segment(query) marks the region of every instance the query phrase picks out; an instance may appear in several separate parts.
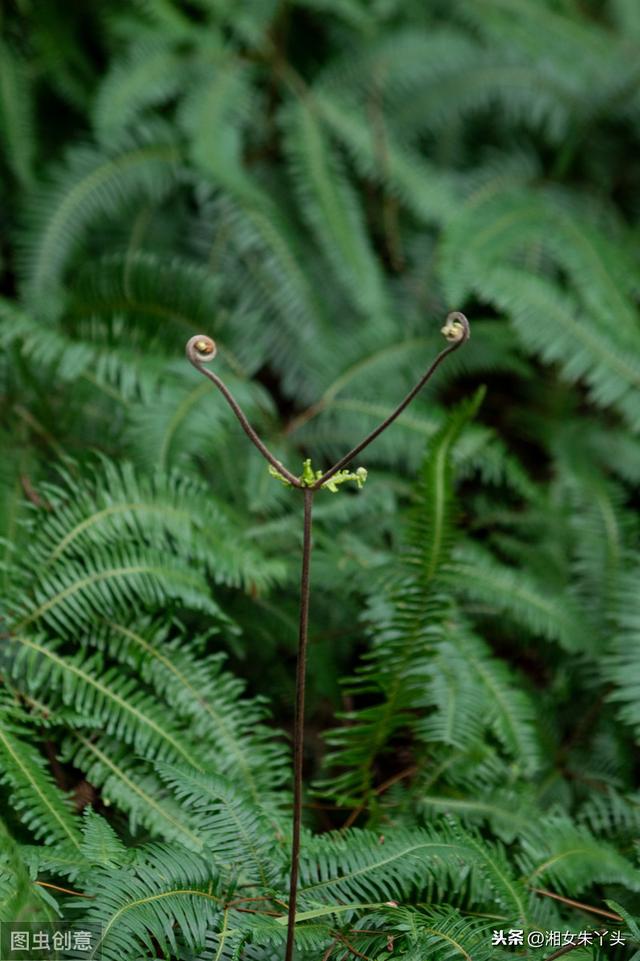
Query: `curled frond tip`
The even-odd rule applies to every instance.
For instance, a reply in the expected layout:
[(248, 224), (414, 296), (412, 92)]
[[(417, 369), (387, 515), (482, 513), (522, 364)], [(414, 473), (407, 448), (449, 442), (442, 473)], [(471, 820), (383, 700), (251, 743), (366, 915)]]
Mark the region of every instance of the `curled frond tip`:
[(186, 346), (186, 352), (187, 356), (192, 363), (206, 363), (213, 360), (217, 352), (217, 348), (214, 340), (206, 335), (199, 334), (190, 338)]
[(447, 316), (445, 324), (441, 329), (441, 332), (450, 343), (465, 341), (470, 337), (470, 325), (465, 315), (459, 311), (452, 311)]

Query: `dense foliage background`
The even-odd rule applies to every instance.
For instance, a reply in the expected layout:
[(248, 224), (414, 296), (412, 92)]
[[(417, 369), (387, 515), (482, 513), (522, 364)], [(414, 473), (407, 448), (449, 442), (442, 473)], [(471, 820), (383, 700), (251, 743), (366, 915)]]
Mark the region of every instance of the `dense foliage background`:
[[(577, 959), (640, 957), (638, 738), (640, 731), (640, 614), (637, 483), (640, 479), (640, 367), (639, 290), (640, 6), (636, 0), (251, 0), (7, 1), (1, 14), (0, 107), (2, 142), (2, 299), (0, 303), (0, 509), (2, 608), (0, 899), (3, 919), (79, 917), (104, 923), (103, 958), (280, 959), (283, 951), (290, 827), (290, 747), (302, 499), (273, 480), (214, 389), (183, 360), (184, 342), (195, 332), (209, 332), (219, 343), (218, 369), (285, 464), (329, 464), (387, 414), (443, 344), (438, 330), (450, 308), (466, 310), (473, 338), (363, 460), (371, 475), (364, 491), (318, 496), (314, 554), (299, 959), (441, 960), (549, 957), (553, 946), (526, 947), (529, 931), (610, 931), (572, 954)], [(492, 929), (524, 930), (524, 946), (492, 946)], [(567, 897), (625, 918), (622, 923), (565, 903)]]

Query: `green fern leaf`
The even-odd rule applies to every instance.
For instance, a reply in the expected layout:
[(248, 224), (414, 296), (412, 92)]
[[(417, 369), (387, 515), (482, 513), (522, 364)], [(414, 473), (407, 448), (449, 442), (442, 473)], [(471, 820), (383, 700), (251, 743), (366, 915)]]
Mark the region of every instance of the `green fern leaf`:
[(33, 115), (32, 86), (26, 63), (4, 42), (0, 42), (0, 133), (6, 152), (6, 160), (23, 188), (28, 188), (32, 185), (35, 148), (35, 135), (33, 127)]
[(35, 748), (20, 736), (23, 732), (5, 714), (0, 727), (0, 754), (2, 761), (2, 781), (10, 786), (12, 808), (35, 836), (50, 845), (68, 842), (80, 851), (80, 834), (73, 818), (69, 801), (55, 785), (42, 757)]
[(569, 651), (596, 651), (595, 639), (591, 635), (591, 629), (582, 616), (576, 601), (566, 596), (555, 595), (516, 569), (500, 564), (488, 553), (472, 545), (468, 544), (457, 549), (452, 566), (451, 579), (457, 591), (478, 604), (485, 610), (507, 613), (528, 630), (559, 642)]
[(96, 898), (88, 908), (86, 900), (76, 903), (84, 921), (101, 925), (101, 934), (86, 957), (94, 959), (100, 957), (108, 961), (139, 958), (142, 950), (167, 955), (187, 950), (198, 952), (204, 948), (206, 929), (213, 925), (221, 909), (222, 899), (214, 893), (216, 886), (212, 879), (210, 866), (205, 859), (182, 848), (158, 845), (139, 849), (132, 864), (115, 871), (112, 867), (93, 867), (87, 878), (86, 890)]
[(273, 831), (261, 810), (225, 779), (202, 774), (195, 770), (158, 763), (155, 767), (161, 778), (172, 790), (179, 801), (187, 806), (197, 820), (201, 837), (216, 859), (227, 866), (227, 870), (234, 865), (246, 882), (258, 884), (263, 891), (269, 891), (281, 877), (282, 866), (278, 865), (278, 852), (274, 846), (281, 838), (273, 836)]
[(42, 309), (48, 309), (47, 297), (59, 297), (59, 285), (70, 258), (85, 239), (87, 230), (101, 217), (113, 217), (139, 199), (157, 203), (173, 184), (179, 154), (166, 129), (153, 125), (138, 132), (136, 136), (124, 138), (106, 151), (90, 147), (76, 148), (47, 184), (33, 198), (28, 211), (22, 246), (23, 273), (29, 297)]
[(341, 280), (348, 295), (363, 314), (384, 322), (389, 309), (386, 299), (383, 280), (366, 235), (362, 216), (355, 195), (325, 137), (323, 129), (311, 110), (302, 103), (290, 109), (285, 119), (287, 140), (293, 179), (297, 189), (302, 211), (316, 235), (326, 257)]
[(164, 103), (181, 90), (185, 82), (185, 68), (173, 44), (162, 40), (145, 38), (129, 47), (124, 57), (115, 61), (101, 83), (96, 96), (93, 112), (93, 121), (98, 140), (107, 145), (140, 119), (146, 109)]
[(13, 676), (20, 677), (27, 690), (37, 695), (45, 692), (48, 699), (57, 696), (66, 705), (72, 705), (84, 725), (90, 723), (129, 743), (139, 752), (154, 758), (181, 758), (196, 767), (200, 765), (197, 749), (190, 744), (187, 737), (167, 722), (163, 706), (139, 689), (136, 679), (125, 675), (117, 668), (104, 669), (103, 660), (100, 655), (94, 654), (88, 658), (77, 655), (63, 657), (54, 645), (13, 634), (8, 641)]

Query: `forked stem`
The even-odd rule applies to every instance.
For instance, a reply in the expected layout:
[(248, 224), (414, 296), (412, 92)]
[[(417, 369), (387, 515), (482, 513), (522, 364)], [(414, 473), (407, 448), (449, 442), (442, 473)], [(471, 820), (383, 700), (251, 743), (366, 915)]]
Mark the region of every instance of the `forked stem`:
[(462, 313), (455, 311), (448, 315), (442, 332), (450, 344), (441, 351), (418, 382), (387, 418), (313, 483), (308, 484), (288, 470), (271, 452), (260, 438), (232, 394), (220, 378), (202, 365), (214, 359), (217, 352), (215, 342), (206, 335), (197, 335), (189, 340), (186, 349), (188, 360), (218, 388), (238, 419), (245, 433), (272, 467), (293, 486), (303, 491), (304, 503), (303, 544), (300, 589), (300, 605), (294, 723), (294, 784), (292, 844), (288, 912), (287, 941), (284, 961), (293, 961), (295, 938), (295, 923), (298, 887), (303, 779), (304, 713), (310, 589), (310, 566), (312, 543), (312, 509), (315, 492), (347, 465), (387, 428), (411, 402), (446, 357), (467, 341), (470, 335), (469, 323)]

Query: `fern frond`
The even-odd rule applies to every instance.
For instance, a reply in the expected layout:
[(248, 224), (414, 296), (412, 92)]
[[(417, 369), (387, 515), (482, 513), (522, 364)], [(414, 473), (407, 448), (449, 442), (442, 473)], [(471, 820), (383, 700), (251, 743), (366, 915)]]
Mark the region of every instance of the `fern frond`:
[(138, 131), (135, 137), (126, 136), (105, 151), (88, 146), (71, 151), (64, 165), (52, 175), (49, 183), (34, 194), (27, 212), (22, 242), (23, 274), (28, 295), (41, 310), (48, 308), (47, 297), (59, 298), (59, 285), (70, 258), (85, 239), (87, 231), (101, 217), (112, 218), (128, 206), (141, 199), (157, 203), (173, 185), (179, 155), (177, 147), (165, 127), (151, 125)]
[(258, 884), (265, 893), (273, 889), (277, 882), (281, 883), (285, 860), (280, 865), (277, 844), (282, 838), (275, 835), (261, 809), (239, 791), (227, 780), (217, 776), (204, 775), (195, 770), (158, 763), (156, 769), (164, 783), (168, 785), (182, 805), (187, 806), (198, 825), (200, 836), (217, 861), (225, 865), (225, 870), (232, 870), (249, 883)]
[[(284, 565), (255, 550), (241, 528), (240, 523), (227, 506), (212, 497), (207, 488), (189, 477), (173, 472), (165, 475), (159, 472), (149, 479), (125, 462), (117, 464), (100, 457), (91, 473), (75, 464), (59, 469), (60, 485), (47, 485), (46, 492), (51, 511), (40, 521), (28, 562), (34, 570), (54, 569), (64, 561), (84, 557), (105, 547), (129, 542), (147, 545), (154, 550), (172, 549), (172, 553), (192, 562), (201, 570), (207, 570), (216, 582), (259, 592), (284, 576)], [(84, 480), (77, 475), (83, 469)]]
[(491, 827), (492, 832), (506, 844), (510, 844), (530, 825), (532, 820), (538, 813), (532, 792), (499, 787), (493, 790), (486, 788), (479, 790), (477, 785), (469, 788), (468, 794), (459, 789), (451, 789), (448, 793), (443, 786), (439, 787), (438, 793), (425, 794), (418, 783), (412, 792), (416, 799), (416, 803), (426, 812), (425, 818), (429, 819), (435, 814), (449, 814), (460, 819), (463, 824), (478, 825), (487, 822)]
[(532, 190), (519, 185), (518, 189), (498, 191), (479, 191), (472, 194), (446, 229), (441, 264), (446, 288), (455, 303), (464, 296), (468, 284), (487, 270), (508, 262), (525, 262), (532, 272), (548, 274), (550, 265), (555, 264), (566, 272), (567, 280), (592, 318), (593, 323), (615, 326), (617, 341), (627, 340), (630, 346), (637, 337), (636, 316), (633, 299), (639, 285), (631, 246), (622, 227), (614, 218), (610, 209), (593, 201), (589, 203), (573, 193), (556, 189)]
[(84, 267), (73, 281), (68, 313), (79, 336), (90, 335), (92, 341), (103, 340), (105, 347), (115, 339), (124, 347), (124, 341), (139, 349), (141, 354), (156, 350), (164, 355), (182, 348), (186, 337), (204, 328), (216, 335), (218, 331), (217, 317), (220, 299), (220, 280), (201, 264), (176, 257), (169, 258), (149, 251), (136, 251), (125, 254), (112, 254)]
[(154, 845), (137, 850), (135, 860), (118, 870), (110, 866), (94, 866), (87, 876), (86, 890), (97, 898), (91, 902), (81, 901), (74, 906), (82, 912), (83, 921), (101, 925), (101, 937), (96, 939), (87, 958), (101, 957), (108, 961), (132, 961), (145, 951), (167, 955), (187, 950), (197, 953), (204, 948), (206, 932), (215, 922), (221, 911), (222, 899), (215, 893), (217, 885), (207, 860), (180, 847)]
[(604, 836), (616, 839), (623, 837), (631, 838), (637, 835), (640, 830), (640, 797), (636, 794), (623, 794), (610, 787), (603, 793), (596, 792), (586, 800), (580, 809), (578, 819), (596, 836)]
[[(227, 273), (230, 290), (243, 309), (247, 330), (244, 336), (252, 342), (250, 351), (254, 354), (257, 345), (278, 371), (287, 394), (312, 403), (318, 372), (328, 369), (327, 347), (321, 333), (329, 328), (330, 322), (312, 277), (299, 266), (299, 250), (304, 244), (299, 232), (284, 216), (265, 192), (252, 182), (250, 191), (229, 184), (230, 192), (219, 197), (209, 206), (203, 220), (212, 224), (204, 233), (205, 250), (210, 250), (217, 235), (224, 238), (225, 251), (222, 265), (229, 263)], [(277, 326), (263, 323), (270, 311), (280, 318)], [(211, 238), (211, 226), (215, 232)]]
[(544, 585), (538, 584), (523, 572), (500, 563), (489, 553), (469, 543), (456, 549), (451, 569), (452, 583), (458, 593), (469, 598), (478, 604), (483, 613), (493, 611), (508, 614), (518, 623), (534, 634), (557, 640), (567, 651), (597, 651), (597, 641), (588, 622), (584, 620), (576, 601), (566, 595), (555, 594)]
[(248, 125), (257, 121), (257, 105), (254, 91), (250, 83), (252, 71), (245, 62), (230, 50), (206, 49), (206, 63), (194, 69), (194, 82), (187, 91), (178, 111), (178, 123), (188, 137), (187, 149), (196, 169), (228, 187), (233, 192), (252, 194), (252, 181), (242, 165), (243, 134)]
[(401, 558), (401, 569), (381, 596), (373, 596), (369, 616), (373, 620), (374, 647), (355, 682), (354, 690), (379, 695), (379, 703), (343, 716), (351, 723), (328, 733), (327, 741), (333, 749), (326, 762), (347, 767), (347, 772), (323, 783), (339, 799), (367, 796), (372, 788), (373, 765), (378, 752), (387, 749), (393, 734), (410, 723), (409, 709), (425, 706), (425, 680), (432, 674), (431, 661), (441, 635), (441, 623), (446, 606), (439, 589), (442, 573), (449, 558), (452, 544), (454, 503), (451, 460), (453, 447), (467, 421), (473, 416), (483, 396), (479, 393), (455, 412), (432, 440), (424, 464), (418, 488), (418, 503), (407, 525), (404, 554)]
[[(165, 471), (173, 466), (193, 471), (197, 451), (206, 451), (210, 470), (223, 482), (226, 472), (220, 469), (221, 463), (226, 469), (230, 436), (237, 437), (241, 429), (227, 405), (219, 402), (213, 395), (215, 387), (201, 378), (197, 381), (184, 369), (171, 376), (167, 374), (160, 384), (156, 384), (147, 402), (137, 403), (130, 412), (124, 438), (125, 448), (133, 460), (145, 470), (154, 470), (159, 463)], [(266, 424), (262, 434), (267, 437), (272, 429), (271, 402), (260, 387), (245, 379), (244, 375), (226, 374), (225, 381), (253, 422)], [(246, 464), (246, 471), (250, 476), (253, 452), (245, 449), (234, 458), (234, 463)], [(259, 473), (263, 482), (264, 468)]]
[(307, 855), (301, 863), (301, 898), (304, 903), (326, 903), (327, 899), (360, 901), (375, 900), (405, 900), (411, 891), (428, 892), (430, 897), (439, 897), (449, 878), (455, 876), (457, 891), (464, 891), (472, 904), (477, 897), (486, 897), (489, 889), (493, 899), (515, 919), (528, 917), (527, 895), (521, 884), (513, 878), (503, 852), (496, 846), (489, 846), (474, 835), (461, 829), (452, 822), (441, 822), (428, 830), (386, 832), (384, 836), (364, 830), (343, 832), (338, 835), (325, 835), (307, 843)]
[(12, 808), (37, 839), (48, 845), (69, 843), (80, 851), (80, 835), (74, 820), (69, 800), (55, 785), (43, 759), (36, 748), (23, 738), (24, 733), (9, 716), (3, 714), (0, 730), (0, 756), (2, 763), (2, 782), (9, 785)]
[(596, 405), (607, 407), (613, 406), (621, 412), (632, 428), (636, 429), (640, 423), (638, 415), (640, 390), (640, 370), (628, 348), (627, 337), (621, 343), (611, 330), (595, 323), (591, 316), (579, 312), (575, 299), (559, 291), (556, 285), (514, 268), (502, 267), (496, 269), (477, 282), (475, 289), (479, 295), (492, 302), (509, 315), (519, 336), (526, 347), (547, 362), (558, 362), (565, 377), (571, 383), (583, 378), (588, 385), (590, 397)]
[(454, 502), (452, 456), (453, 447), (466, 423), (473, 418), (482, 401), (485, 392), (481, 389), (452, 415), (434, 440), (426, 459), (419, 490), (419, 507), (413, 514), (409, 529), (408, 537), (413, 549), (419, 551), (418, 555), (410, 560), (412, 564), (419, 564), (421, 570), (419, 575), (422, 583), (427, 584), (442, 570), (449, 557), (452, 521), (454, 513)]
[(613, 636), (603, 660), (602, 667), (603, 676), (613, 685), (613, 689), (609, 694), (609, 700), (619, 706), (617, 712), (620, 719), (632, 728), (637, 740), (640, 736), (640, 650), (637, 641), (640, 624), (640, 606), (637, 588), (637, 581), (639, 568), (636, 555), (626, 560), (630, 568), (618, 577), (618, 589), (614, 602), (612, 617)]
[[(572, 74), (583, 85), (605, 86), (615, 68), (618, 38), (612, 39), (598, 22), (575, 16), (570, 7), (563, 10), (548, 2), (538, 3), (533, 0), (518, 0), (517, 4), (508, 0), (482, 0), (477, 6), (464, 11), (464, 17), (488, 38), (496, 38), (501, 46), (514, 46), (535, 61), (549, 61), (555, 72), (569, 73), (569, 64), (573, 67)], [(574, 64), (579, 59), (579, 67)]]
[(486, 720), (490, 723), (507, 752), (522, 765), (524, 770), (531, 772), (540, 767), (541, 755), (540, 741), (535, 721), (535, 711), (531, 700), (525, 691), (514, 685), (512, 672), (504, 661), (490, 656), (486, 644), (476, 637), (463, 631), (454, 633), (461, 652), (475, 672), (478, 683), (484, 688), (488, 699)]
[(57, 906), (42, 888), (34, 883), (26, 846), (18, 844), (10, 834), (4, 822), (0, 820), (0, 921), (12, 922), (26, 920), (35, 915), (53, 920), (58, 916)]
[[(453, 785), (457, 796), (463, 794), (486, 797), (505, 781), (511, 784), (519, 774), (529, 775), (541, 767), (542, 744), (532, 697), (517, 684), (517, 676), (509, 670), (501, 660), (493, 656), (485, 643), (452, 617), (442, 630), (442, 638), (435, 641), (431, 658), (421, 672), (423, 686), (418, 706), (426, 712), (412, 725), (416, 738), (428, 745), (430, 762), (434, 770), (422, 772), (423, 760), (418, 766), (418, 777), (411, 789), (411, 796), (420, 799), (427, 783), (429, 790), (443, 775), (446, 782)], [(499, 746), (487, 747), (487, 734), (496, 738)], [(447, 751), (439, 765), (440, 745), (446, 745)]]
[(132, 336), (132, 346), (128, 349), (123, 345), (118, 347), (105, 343), (104, 330), (97, 330), (97, 325), (92, 325), (91, 336), (72, 337), (58, 325), (45, 327), (31, 315), (20, 310), (7, 301), (0, 300), (0, 341), (6, 349), (12, 349), (25, 363), (37, 365), (37, 369), (50, 377), (49, 386), (65, 390), (70, 383), (80, 387), (88, 385), (104, 392), (112, 405), (114, 399), (122, 405), (141, 395), (147, 397), (157, 382), (166, 362), (162, 355), (141, 355)]
[(0, 134), (6, 153), (6, 161), (17, 179), (23, 188), (29, 188), (32, 184), (35, 149), (35, 133), (33, 127), (33, 99), (32, 86), (26, 63), (4, 41), (0, 41)]
[(173, 725), (167, 722), (164, 707), (139, 688), (136, 678), (124, 674), (117, 667), (105, 668), (103, 659), (98, 653), (87, 657), (78, 654), (63, 656), (54, 645), (19, 635), (12, 635), (7, 643), (8, 651), (12, 651), (10, 667), (13, 676), (20, 679), (28, 691), (40, 696), (44, 693), (49, 701), (57, 696), (65, 705), (72, 706), (84, 725), (91, 724), (132, 745), (136, 751), (153, 758), (181, 758), (196, 767), (200, 766), (198, 749), (190, 743), (187, 736)]
[(106, 820), (87, 806), (83, 813), (84, 822), (82, 832), (82, 852), (88, 863), (117, 868), (130, 860), (131, 855), (122, 841)]
[(573, 542), (572, 567), (582, 608), (587, 612), (599, 638), (606, 639), (610, 633), (610, 614), (620, 589), (619, 577), (626, 563), (628, 546), (635, 542), (635, 520), (625, 509), (625, 493), (618, 484), (593, 471), (585, 461), (578, 465), (567, 465), (557, 486), (565, 497), (570, 510), (569, 521)]
[(176, 714), (188, 721), (191, 736), (213, 745), (217, 771), (239, 781), (247, 793), (264, 805), (280, 796), (275, 792), (288, 777), (288, 753), (284, 744), (275, 740), (273, 729), (266, 725), (267, 714), (261, 700), (241, 697), (244, 686), (235, 676), (222, 671), (223, 655), (202, 656), (198, 642), (189, 642), (182, 632), (168, 641), (166, 626), (159, 624), (128, 625), (109, 622), (102, 631), (98, 630), (88, 639), (111, 657), (129, 666), (163, 698), (169, 703)]
[(480, 739), (486, 721), (487, 695), (475, 677), (469, 674), (466, 653), (453, 643), (444, 641), (437, 644), (428, 673), (423, 679), (422, 705), (430, 710), (414, 724), (414, 731), (417, 739), (431, 744), (439, 742), (454, 748), (464, 749)]
[(147, 37), (128, 47), (124, 56), (114, 61), (101, 83), (96, 95), (93, 111), (93, 122), (98, 140), (105, 144), (118, 137), (135, 122), (139, 122), (146, 109), (165, 103), (181, 90), (185, 82), (185, 66), (173, 43), (156, 36), (153, 40)]
[(598, 423), (588, 425), (582, 424), (581, 428), (587, 449), (603, 467), (613, 472), (619, 479), (629, 484), (636, 484), (640, 478), (640, 443), (637, 438), (631, 435), (622, 428), (617, 429), (608, 424), (606, 428)]
[(45, 624), (62, 636), (74, 635), (80, 625), (88, 626), (97, 618), (124, 616), (131, 605), (140, 611), (173, 600), (216, 617), (222, 616), (220, 609), (212, 598), (204, 576), (182, 563), (178, 563), (166, 553), (154, 549), (106, 548), (91, 555), (84, 563), (68, 559), (52, 568), (43, 570), (30, 597), (16, 592), (12, 600), (12, 630), (22, 631), (26, 628)]
[(353, 901), (358, 902), (404, 900), (415, 885), (424, 890), (429, 884), (444, 886), (449, 873), (455, 869), (460, 887), (469, 880), (470, 869), (477, 863), (474, 850), (456, 830), (441, 830), (386, 833), (383, 838), (374, 832), (362, 830), (352, 830), (307, 840), (304, 846), (300, 869), (300, 903), (311, 906), (328, 902)]
[(131, 756), (131, 747), (112, 739), (96, 739), (79, 731), (71, 731), (62, 743), (61, 753), (62, 757), (84, 772), (88, 781), (100, 790), (103, 803), (127, 814), (129, 827), (134, 836), (147, 832), (155, 837), (178, 843), (190, 851), (201, 852), (204, 846), (195, 825), (184, 810), (176, 803), (149, 765)]
[(301, 210), (315, 234), (326, 258), (341, 281), (347, 295), (358, 309), (373, 322), (384, 322), (389, 310), (382, 276), (364, 228), (363, 217), (353, 190), (340, 166), (339, 161), (313, 111), (303, 101), (290, 108), (285, 117), (286, 143), (289, 154), (293, 179), (298, 193)]
[(344, 97), (315, 90), (314, 99), (324, 121), (332, 133), (348, 152), (359, 174), (387, 187), (393, 195), (397, 195), (403, 202), (421, 221), (432, 224), (445, 222), (452, 216), (457, 204), (457, 186), (455, 178), (450, 173), (441, 170), (418, 154), (400, 146), (388, 135), (385, 139), (384, 161), (368, 124), (363, 120), (361, 104), (347, 101)]
[(473, 961), (495, 961), (497, 955), (496, 948), (492, 945), (491, 931), (497, 922), (478, 919), (470, 919), (451, 907), (427, 908), (412, 909), (401, 906), (395, 912), (389, 912), (394, 921), (393, 928), (398, 932), (397, 941), (402, 944), (405, 940), (410, 947), (406, 955), (409, 961), (415, 961), (427, 957), (432, 961), (458, 961), (473, 958)]
[(521, 853), (517, 858), (529, 885), (551, 885), (553, 889), (564, 893), (584, 891), (595, 883), (618, 884), (633, 892), (640, 890), (640, 882), (637, 869), (610, 844), (593, 837), (584, 825), (574, 825), (567, 816), (550, 816), (538, 825), (530, 827), (521, 838)]
[[(13, 455), (11, 459), (5, 457), (0, 464), (0, 581), (6, 591), (11, 574), (9, 565), (20, 544), (26, 508), (22, 478), (32, 475), (35, 467), (33, 452), (25, 445), (13, 445)], [(10, 449), (10, 435), (0, 430), (0, 449)]]

